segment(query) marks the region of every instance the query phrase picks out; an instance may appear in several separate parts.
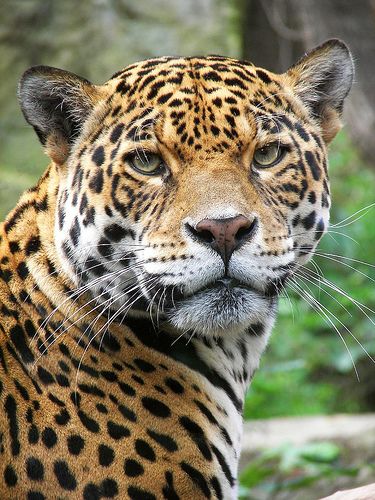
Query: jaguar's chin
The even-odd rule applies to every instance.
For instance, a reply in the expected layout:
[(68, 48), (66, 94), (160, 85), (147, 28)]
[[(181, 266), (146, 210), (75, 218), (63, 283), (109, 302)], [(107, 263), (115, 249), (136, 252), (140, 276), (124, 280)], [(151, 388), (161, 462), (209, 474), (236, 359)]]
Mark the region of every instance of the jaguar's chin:
[(211, 285), (195, 293), (176, 302), (174, 306), (167, 311), (168, 318), (172, 325), (180, 331), (184, 331), (212, 337), (233, 335), (247, 330), (251, 333), (258, 334), (259, 332), (251, 332), (252, 327), (262, 325), (268, 324), (275, 315), (278, 299), (274, 296), (267, 296), (256, 290), (232, 280), (223, 279), (217, 281)]

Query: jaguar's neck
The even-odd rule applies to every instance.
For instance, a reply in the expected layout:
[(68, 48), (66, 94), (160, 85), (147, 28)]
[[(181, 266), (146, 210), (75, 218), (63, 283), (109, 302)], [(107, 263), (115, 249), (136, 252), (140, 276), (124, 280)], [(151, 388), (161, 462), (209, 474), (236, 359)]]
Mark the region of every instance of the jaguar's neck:
[[(163, 331), (163, 327), (157, 333), (152, 322), (144, 319), (134, 318), (127, 318), (126, 323), (139, 340), (146, 346), (164, 354), (173, 359), (180, 362), (203, 377), (210, 384), (221, 392), (224, 400), (229, 400), (238, 413), (241, 415), (245, 396), (253, 375), (259, 364), (260, 358), (267, 344), (272, 328), (275, 314), (270, 314), (267, 324), (256, 323), (244, 331), (227, 337), (211, 338), (195, 336), (188, 332), (181, 336)], [(272, 312), (276, 313), (276, 301)]]

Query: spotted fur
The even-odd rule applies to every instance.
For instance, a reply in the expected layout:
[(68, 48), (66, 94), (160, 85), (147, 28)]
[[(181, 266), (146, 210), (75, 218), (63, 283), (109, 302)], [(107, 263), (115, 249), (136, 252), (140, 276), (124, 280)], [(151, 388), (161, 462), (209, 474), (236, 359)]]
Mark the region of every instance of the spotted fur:
[[(244, 395), (267, 342), (277, 309), (278, 294), (293, 271), (307, 261), (327, 226), (330, 206), (326, 146), (338, 130), (343, 102), (352, 81), (352, 61), (344, 43), (333, 40), (315, 49), (284, 74), (277, 75), (246, 62), (218, 56), (183, 58), (163, 57), (130, 65), (99, 87), (65, 71), (44, 67), (30, 68), (21, 79), (19, 94), (22, 109), (52, 161), (38, 185), (26, 192), (0, 228), (0, 497), (39, 500), (50, 498), (130, 498), (136, 500), (169, 499), (236, 499)], [(277, 145), (277, 159), (265, 168), (254, 159), (271, 144)], [(160, 163), (155, 172), (145, 172), (155, 155)]]

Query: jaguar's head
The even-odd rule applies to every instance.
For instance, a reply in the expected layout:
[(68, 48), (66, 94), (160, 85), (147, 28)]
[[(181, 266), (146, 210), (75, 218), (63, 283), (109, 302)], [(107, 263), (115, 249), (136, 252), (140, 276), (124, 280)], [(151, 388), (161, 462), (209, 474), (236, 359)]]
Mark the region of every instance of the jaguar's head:
[(272, 321), (278, 296), (288, 278), (296, 268), (307, 261), (327, 227), (330, 203), (327, 170), (326, 146), (338, 131), (343, 103), (352, 82), (353, 66), (349, 51), (341, 41), (331, 40), (309, 53), (285, 73), (277, 75), (244, 62), (222, 57), (160, 58), (134, 64), (116, 74), (104, 86), (96, 86), (70, 73), (46, 67), (35, 67), (26, 72), (21, 82), (19, 92), (23, 113), (36, 130), (59, 175), (54, 236), (62, 267), (76, 286), (95, 297), (91, 305), (110, 315), (113, 320), (123, 318), (124, 314), (150, 315), (153, 320), (168, 321), (178, 332), (189, 331), (210, 335), (226, 335)]

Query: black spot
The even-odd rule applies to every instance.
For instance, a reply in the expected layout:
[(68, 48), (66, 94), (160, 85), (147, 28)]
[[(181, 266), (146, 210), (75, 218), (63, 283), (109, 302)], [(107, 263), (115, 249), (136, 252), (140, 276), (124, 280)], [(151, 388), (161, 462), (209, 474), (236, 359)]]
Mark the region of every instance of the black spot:
[(166, 483), (167, 483), (162, 489), (163, 494), (163, 498), (166, 500), (179, 500), (180, 498), (178, 494), (176, 493), (173, 482), (173, 473), (170, 471), (166, 471), (165, 474)]
[(140, 456), (152, 462), (156, 461), (156, 456), (154, 451), (150, 445), (145, 441), (141, 439), (137, 439), (135, 443), (135, 449), (139, 456)]
[(214, 136), (218, 136), (220, 134), (220, 130), (219, 128), (215, 126), (211, 126), (210, 128), (212, 133), (213, 133)]
[(198, 400), (194, 400), (194, 402), (197, 406), (201, 412), (207, 419), (209, 422), (216, 426), (220, 429), (222, 435), (230, 447), (233, 445), (232, 441), (226, 429), (221, 425), (219, 423), (212, 413), (202, 402)]
[(25, 250), (26, 256), (30, 256), (30, 255), (39, 251), (41, 245), (40, 238), (37, 236), (32, 236), (28, 241), (25, 247)]
[(235, 482), (235, 477), (234, 479), (232, 475), (229, 467), (224, 457), (220, 451), (216, 446), (212, 444), (212, 450), (216, 457), (227, 480), (231, 486), (233, 486)]
[(89, 394), (93, 396), (103, 398), (105, 397), (105, 393), (94, 384), (78, 384), (79, 389), (85, 394)]
[(156, 368), (150, 363), (142, 359), (138, 358), (136, 358), (135, 360), (134, 358), (134, 363), (144, 372), (149, 373), (154, 372)]
[(142, 465), (137, 461), (132, 459), (126, 459), (124, 465), (124, 471), (127, 476), (132, 477), (136, 477), (143, 474), (144, 473), (144, 469)]
[(98, 166), (101, 166), (104, 162), (105, 159), (104, 150), (103, 146), (100, 146), (96, 148), (92, 156), (92, 159), (94, 163)]
[(99, 241), (97, 248), (99, 253), (103, 256), (108, 258), (112, 255), (113, 251), (113, 248), (110, 243), (108, 239), (104, 238), (101, 238)]
[(11, 441), (11, 451), (13, 456), (19, 455), (20, 450), (20, 443), (18, 438), (19, 434), (18, 418), (17, 413), (17, 405), (15, 400), (12, 395), (8, 395), (6, 399), (4, 407), (6, 412), (9, 424), (9, 430)]
[(313, 211), (301, 220), (301, 223), (306, 230), (307, 230), (311, 229), (314, 225), (316, 220), (316, 213), (317, 212)]
[(110, 370), (103, 370), (100, 372), (103, 378), (109, 382), (113, 382), (117, 381), (117, 377), (116, 373)]
[(81, 436), (77, 435), (72, 435), (67, 438), (67, 443), (68, 449), (70, 454), (75, 455), (79, 455), (83, 448), (85, 443), (83, 438)]
[(148, 428), (147, 433), (156, 443), (157, 443), (169, 452), (173, 452), (177, 451), (178, 447), (176, 442), (173, 438), (168, 435), (160, 433), (158, 433), (149, 429)]
[(123, 130), (124, 126), (121, 122), (120, 124), (117, 124), (115, 128), (113, 130), (110, 136), (110, 140), (112, 143), (116, 143), (120, 137)]
[(29, 343), (26, 340), (25, 333), (23, 329), (18, 325), (14, 325), (10, 330), (10, 338), (14, 346), (21, 357), (24, 363), (30, 363), (34, 361), (34, 356), (29, 347)]
[(12, 487), (16, 485), (18, 480), (18, 477), (14, 469), (11, 465), (7, 465), (4, 471), (4, 476), (5, 484), (10, 487)]
[(68, 378), (65, 375), (61, 374), (57, 374), (56, 376), (56, 380), (58, 384), (62, 387), (69, 387), (70, 385)]
[(310, 141), (309, 140), (309, 135), (305, 129), (304, 129), (300, 123), (296, 122), (294, 127), (300, 137), (301, 138), (306, 142)]
[(130, 432), (129, 429), (124, 426), (115, 423), (111, 421), (108, 421), (107, 426), (108, 433), (113, 439), (118, 440), (124, 437), (126, 437), (130, 436)]
[[(238, 87), (244, 90), (248, 90), (246, 86), (241, 79), (237, 78), (226, 78), (224, 81), (226, 85)], [(240, 96), (244, 95), (241, 92), (234, 90), (233, 89), (233, 94)]]
[(157, 101), (158, 104), (163, 104), (167, 102), (173, 95), (173, 94), (171, 91), (160, 96)]
[(16, 253), (17, 252), (20, 250), (19, 244), (15, 241), (10, 241), (9, 244), (9, 249), (12, 254)]
[(182, 416), (179, 420), (182, 426), (188, 433), (193, 442), (195, 443), (205, 459), (208, 460), (212, 460), (212, 454), (210, 448), (203, 430), (198, 424), (186, 416)]
[(213, 488), (215, 492), (216, 496), (218, 500), (222, 500), (223, 498), (223, 496), (220, 484), (216, 476), (213, 476), (210, 481)]
[(147, 95), (147, 99), (152, 99), (157, 96), (158, 93), (161, 88), (165, 86), (166, 82), (162, 80), (161, 80), (152, 84), (150, 92)]
[(318, 223), (316, 227), (315, 238), (315, 240), (319, 240), (323, 235), (324, 234), (325, 226), (323, 219), (321, 218)]
[(134, 486), (130, 486), (127, 491), (128, 491), (129, 498), (132, 500), (156, 500), (156, 496), (150, 492), (140, 488)]
[(321, 175), (321, 169), (317, 163), (315, 157), (311, 151), (306, 151), (305, 154), (305, 158), (307, 163), (310, 168), (313, 178), (317, 181), (320, 179)]
[(92, 273), (100, 277), (106, 274), (106, 270), (104, 266), (101, 263), (101, 262), (96, 259), (92, 257), (90, 257), (86, 259), (85, 264), (85, 269), (88, 273), (89, 271)]
[(100, 488), (102, 493), (102, 495), (106, 498), (112, 498), (118, 494), (118, 487), (117, 483), (114, 479), (108, 478), (107, 478), (101, 482)]
[(16, 379), (14, 380), (15, 386), (16, 388), (21, 395), (22, 397), (25, 401), (29, 401), (30, 399), (29, 394), (25, 387)]
[(203, 76), (204, 80), (209, 81), (213, 81), (218, 82), (222, 81), (222, 79), (220, 75), (217, 72), (213, 71), (208, 71), (208, 72), (203, 74)]
[(121, 348), (121, 346), (114, 336), (110, 335), (105, 335), (103, 339), (102, 337), (102, 345), (106, 347), (112, 351), (115, 352), (119, 351)]
[(169, 377), (165, 379), (165, 383), (173, 392), (177, 394), (181, 394), (184, 393), (184, 389), (182, 385), (175, 379)]
[(82, 423), (89, 431), (94, 433), (98, 433), (100, 429), (99, 425), (95, 420), (90, 417), (84, 412), (80, 409), (77, 414), (80, 419)]
[(112, 448), (106, 445), (102, 444), (100, 444), (98, 448), (99, 465), (104, 466), (108, 466), (113, 462), (115, 454)]
[(44, 385), (50, 385), (54, 383), (55, 383), (53, 376), (50, 372), (43, 368), (44, 367), (39, 366), (37, 371), (38, 375), (39, 378)]
[(108, 410), (106, 406), (101, 403), (97, 403), (96, 406), (97, 410), (101, 413), (106, 414), (108, 413)]
[(72, 225), (69, 232), (70, 238), (72, 242), (75, 247), (77, 246), (79, 241), (79, 237), (81, 233), (81, 230), (78, 219), (76, 216)]
[(180, 465), (181, 469), (187, 474), (195, 485), (198, 486), (206, 498), (211, 498), (211, 495), (210, 490), (206, 481), (203, 475), (196, 469), (185, 462), (181, 462)]
[(124, 418), (132, 422), (136, 422), (137, 418), (135, 412), (134, 412), (129, 408), (126, 406), (122, 404), (120, 404), (119, 406), (118, 404), (118, 409)]
[(128, 384), (124, 382), (118, 382), (118, 384), (121, 390), (125, 395), (130, 396), (135, 396), (136, 394), (136, 393), (135, 389)]
[(107, 226), (104, 231), (105, 236), (110, 240), (113, 241), (117, 242), (124, 238), (128, 233), (125, 229), (117, 224), (113, 224), (108, 226)]
[(22, 280), (26, 279), (29, 273), (29, 271), (25, 262), (21, 262), (17, 267), (17, 273)]
[(83, 499), (86, 500), (100, 500), (101, 496), (102, 496), (98, 486), (92, 483), (88, 483), (85, 487), (83, 491)]
[(92, 191), (98, 194), (102, 193), (104, 183), (104, 179), (103, 170), (99, 167), (92, 176), (90, 180), (89, 187)]
[(29, 479), (39, 481), (43, 480), (44, 476), (44, 468), (42, 462), (38, 459), (34, 457), (29, 457), (26, 461), (26, 469), (27, 475)]
[(35, 424), (32, 424), (29, 429), (28, 436), (28, 440), (29, 444), (35, 444), (38, 442), (39, 438), (39, 433), (38, 429)]
[(116, 92), (118, 92), (122, 95), (130, 90), (130, 86), (123, 80), (121, 80), (118, 84), (116, 88)]
[(76, 490), (77, 484), (74, 474), (70, 470), (66, 462), (61, 460), (54, 463), (54, 473), (61, 487), (66, 490), (71, 491)]
[(64, 425), (70, 420), (70, 416), (67, 410), (65, 408), (61, 410), (60, 413), (55, 415), (55, 419), (56, 423), (60, 425)]
[(271, 79), (267, 73), (260, 69), (257, 69), (256, 71), (258, 78), (262, 80), (263, 82), (267, 84), (271, 83)]
[(30, 320), (26, 320), (24, 324), (25, 330), (28, 336), (28, 337), (32, 339), (36, 333), (36, 330), (33, 324)]
[(35, 491), (29, 491), (27, 495), (27, 500), (45, 500), (46, 498), (41, 492)]
[(314, 191), (311, 191), (308, 196), (308, 200), (311, 204), (315, 204), (316, 202), (316, 196)]
[(57, 440), (57, 436), (55, 431), (50, 427), (46, 427), (42, 432), (42, 436), (41, 436), (43, 444), (48, 448), (52, 448), (56, 444)]
[(158, 417), (162, 418), (166, 418), (170, 416), (171, 414), (170, 408), (160, 401), (154, 398), (148, 397), (143, 397), (142, 399), (142, 403), (144, 407), (145, 408), (152, 414)]

